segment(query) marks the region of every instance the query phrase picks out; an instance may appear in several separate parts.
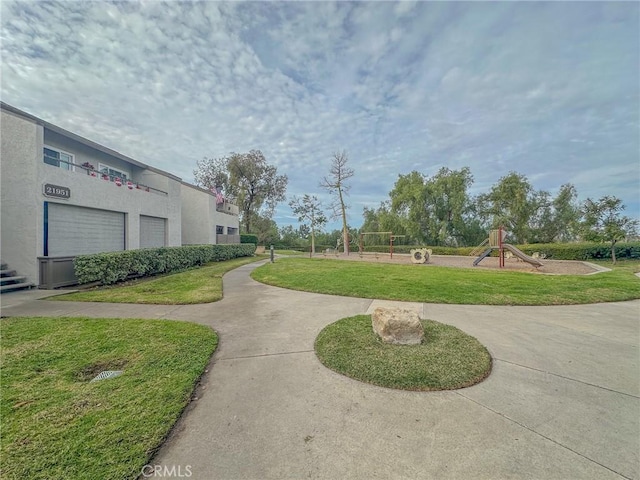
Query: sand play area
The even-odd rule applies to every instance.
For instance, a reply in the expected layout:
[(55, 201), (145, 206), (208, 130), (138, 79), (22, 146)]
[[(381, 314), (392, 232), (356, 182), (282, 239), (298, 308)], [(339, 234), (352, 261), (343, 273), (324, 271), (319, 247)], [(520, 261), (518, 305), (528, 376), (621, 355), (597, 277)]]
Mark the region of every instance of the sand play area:
[[(488, 257), (484, 259), (474, 268), (473, 263), (477, 257), (465, 256), (431, 255), (428, 262), (424, 264), (412, 264), (410, 254), (394, 254), (392, 259), (389, 254), (367, 253), (361, 256), (357, 253), (343, 254), (316, 254), (314, 258), (336, 259), (350, 261), (361, 261), (412, 265), (418, 268), (428, 268), (432, 266), (442, 266), (464, 268), (491, 269), (499, 269), (499, 259), (495, 257)], [(567, 275), (584, 275), (596, 273), (603, 270), (594, 265), (587, 262), (577, 261), (540, 259), (544, 266), (537, 268), (515, 257), (505, 259), (505, 270), (544, 274)]]

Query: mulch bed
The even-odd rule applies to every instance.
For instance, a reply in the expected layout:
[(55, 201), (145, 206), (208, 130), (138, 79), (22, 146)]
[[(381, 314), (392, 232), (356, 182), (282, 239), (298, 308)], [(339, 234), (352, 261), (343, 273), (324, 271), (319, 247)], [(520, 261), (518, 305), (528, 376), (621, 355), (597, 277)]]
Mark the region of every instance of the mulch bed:
[[(537, 268), (517, 258), (505, 259), (505, 270), (544, 274), (567, 275), (586, 275), (599, 271), (586, 263), (579, 261), (557, 260), (540, 259), (544, 266)], [(488, 257), (482, 260), (477, 267), (473, 267), (473, 263), (477, 257), (465, 256), (431, 255), (428, 263), (414, 265), (418, 267), (441, 266), (464, 268), (499, 269), (499, 257)], [(341, 254), (316, 254), (314, 258), (340, 259), (339, 260), (402, 264), (411, 265), (411, 256), (407, 254), (394, 254), (392, 259), (388, 254), (379, 254), (367, 253), (361, 256), (356, 252), (349, 255)]]

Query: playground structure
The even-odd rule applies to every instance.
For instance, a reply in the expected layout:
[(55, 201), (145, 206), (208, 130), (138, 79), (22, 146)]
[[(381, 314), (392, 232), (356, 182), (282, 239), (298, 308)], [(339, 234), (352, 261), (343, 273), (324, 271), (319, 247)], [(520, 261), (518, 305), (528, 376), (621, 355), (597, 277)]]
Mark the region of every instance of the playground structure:
[(501, 227), (497, 230), (491, 230), (489, 237), (471, 252), (471, 255), (475, 255), (479, 253), (484, 246), (489, 245), (478, 257), (473, 263), (473, 266), (477, 266), (482, 260), (491, 254), (493, 250), (499, 250), (499, 264), (500, 268), (504, 268), (505, 264), (505, 251), (507, 251), (524, 261), (538, 268), (544, 265), (537, 259), (527, 255), (516, 247), (503, 241), (508, 233)]
[[(404, 238), (406, 235), (393, 235), (393, 232), (389, 231), (385, 232), (366, 232), (360, 233), (359, 242), (359, 252), (360, 256), (366, 255), (365, 246), (365, 236), (378, 235), (389, 235), (389, 254), (391, 259), (393, 258), (394, 246), (394, 242), (399, 238)], [(372, 252), (377, 256), (380, 254), (377, 252)]]
[(410, 252), (411, 258), (411, 262), (415, 264), (423, 264), (428, 262), (430, 257), (432, 253), (432, 249), (422, 248), (417, 249), (411, 249)]

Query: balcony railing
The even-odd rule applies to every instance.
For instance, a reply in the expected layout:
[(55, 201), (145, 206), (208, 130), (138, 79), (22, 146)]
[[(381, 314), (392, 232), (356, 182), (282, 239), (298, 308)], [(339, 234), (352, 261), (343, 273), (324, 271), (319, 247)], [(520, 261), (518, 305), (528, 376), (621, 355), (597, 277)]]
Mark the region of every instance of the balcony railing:
[(236, 234), (237, 235), (230, 234), (232, 235), (226, 234), (217, 234), (216, 237), (216, 243), (219, 244), (239, 244), (240, 242), (240, 235)]
[[(117, 176), (95, 170), (92, 166), (80, 165), (61, 159), (53, 159), (60, 164), (66, 164), (68, 168), (63, 169), (69, 171), (74, 171), (73, 167), (77, 168), (76, 172), (103, 179), (114, 183), (119, 186), (126, 186), (130, 189), (136, 189), (161, 195), (168, 196), (168, 193), (164, 191), (141, 183), (123, 179)], [(46, 164), (57, 168), (61, 168), (60, 166), (52, 165), (50, 163), (44, 162)]]
[(226, 200), (224, 202), (217, 204), (216, 205), (216, 211), (222, 213), (224, 213), (230, 215), (238, 216), (239, 214), (239, 207), (236, 205)]

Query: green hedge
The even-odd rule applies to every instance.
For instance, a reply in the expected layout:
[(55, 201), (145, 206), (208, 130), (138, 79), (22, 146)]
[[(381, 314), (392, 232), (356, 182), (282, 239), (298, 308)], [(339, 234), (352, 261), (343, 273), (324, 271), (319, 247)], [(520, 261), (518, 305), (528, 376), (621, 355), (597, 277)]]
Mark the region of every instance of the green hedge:
[[(567, 243), (561, 244), (558, 243), (554, 244), (538, 244), (522, 245), (516, 246), (525, 253), (530, 255), (535, 252), (545, 255), (547, 259), (566, 260), (582, 260), (605, 259), (611, 259), (611, 248), (609, 244), (601, 243)], [(640, 258), (640, 242), (632, 242), (628, 243), (618, 243), (615, 247), (616, 259), (636, 259)]]
[[(516, 245), (520, 250), (529, 255), (537, 252), (549, 259), (562, 260), (578, 260), (611, 259), (611, 249), (608, 244), (600, 243), (554, 243), (552, 244), (536, 244)], [(409, 253), (412, 248), (431, 248), (434, 255), (469, 255), (475, 247), (442, 247), (398, 245), (394, 247), (394, 253)], [(640, 242), (616, 243), (615, 251), (617, 259), (640, 259)], [(389, 253), (389, 245), (381, 245), (379, 246), (365, 246), (365, 252), (372, 252)]]
[(85, 255), (77, 256), (74, 260), (74, 267), (76, 276), (80, 284), (96, 282), (105, 285), (112, 284), (132, 277), (147, 276), (177, 271), (196, 266), (200, 266), (210, 262), (229, 260), (237, 257), (252, 256), (255, 251), (255, 245), (249, 244), (229, 244), (225, 245), (194, 245), (178, 247), (171, 247), (151, 248)]
[(240, 237), (240, 243), (243, 244), (251, 244), (258, 245), (258, 239), (257, 235), (253, 234), (241, 234)]

